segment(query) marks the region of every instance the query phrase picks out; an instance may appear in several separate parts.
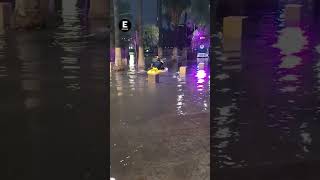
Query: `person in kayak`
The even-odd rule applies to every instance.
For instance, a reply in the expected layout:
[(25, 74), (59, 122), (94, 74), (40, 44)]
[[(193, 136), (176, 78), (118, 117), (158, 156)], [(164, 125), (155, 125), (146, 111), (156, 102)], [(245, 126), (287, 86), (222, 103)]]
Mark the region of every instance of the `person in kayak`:
[(164, 70), (165, 69), (164, 64), (164, 63), (157, 55), (156, 60), (156, 61), (152, 63), (152, 68), (157, 68), (159, 70)]

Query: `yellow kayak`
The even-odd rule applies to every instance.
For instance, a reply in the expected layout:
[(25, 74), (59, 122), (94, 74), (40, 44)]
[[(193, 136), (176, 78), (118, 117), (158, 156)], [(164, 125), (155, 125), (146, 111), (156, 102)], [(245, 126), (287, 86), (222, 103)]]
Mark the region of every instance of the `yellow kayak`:
[(160, 70), (154, 67), (147, 71), (147, 74), (152, 75), (157, 75), (168, 71), (168, 70), (166, 67), (164, 70)]

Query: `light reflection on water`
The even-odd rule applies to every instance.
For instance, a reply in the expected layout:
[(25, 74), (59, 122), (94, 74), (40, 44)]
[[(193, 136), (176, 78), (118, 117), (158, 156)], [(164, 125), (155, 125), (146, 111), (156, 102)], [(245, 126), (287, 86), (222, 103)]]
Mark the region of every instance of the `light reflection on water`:
[(185, 101), (184, 103), (184, 98), (185, 94), (183, 90), (184, 84), (185, 86), (185, 81), (180, 79), (178, 79), (178, 82), (177, 87), (179, 95), (178, 93), (177, 98), (177, 111), (178, 115), (184, 115), (183, 109), (184, 105)]
[[(12, 174), (16, 174), (16, 169), (28, 172), (20, 178), (27, 179), (46, 179), (50, 173), (50, 179), (61, 179), (62, 176), (69, 179), (80, 178), (79, 174), (95, 174), (91, 172), (82, 172), (89, 168), (98, 169), (99, 163), (103, 164), (105, 153), (97, 155), (97, 151), (102, 151), (103, 147), (96, 147), (106, 142), (98, 142), (92, 143), (92, 139), (96, 139), (99, 135), (95, 133), (102, 129), (92, 127), (98, 126), (100, 116), (100, 112), (88, 113), (91, 111), (87, 104), (96, 105), (97, 101), (93, 102), (87, 96), (93, 99), (99, 99), (95, 96), (103, 97), (99, 92), (104, 91), (95, 80), (104, 77), (106, 73), (101, 73), (99, 64), (101, 55), (105, 53), (107, 46), (86, 39), (88, 29), (94, 29), (94, 26), (87, 27), (79, 17), (79, 11), (75, 6), (76, 0), (63, 1), (73, 8), (63, 10), (63, 23), (57, 27), (42, 30), (20, 31), (9, 31), (5, 34), (0, 36), (0, 79), (1, 83), (0, 104), (1, 117), (6, 123), (4, 127), (9, 127), (14, 130), (8, 134), (8, 146), (10, 157), (14, 157), (9, 168)], [(80, 95), (80, 59), (85, 66), (81, 66), (81, 73), (85, 74), (82, 78), (91, 79), (90, 88), (85, 88), (87, 94)], [(88, 82), (83, 81), (81, 87), (87, 87)], [(75, 111), (80, 109), (79, 104), (82, 106), (81, 113)], [(86, 103), (80, 103), (83, 99), (87, 99)], [(91, 158), (99, 155), (99, 160)], [(25, 177), (28, 173), (34, 177)], [(95, 175), (105, 173), (100, 171)], [(18, 156), (10, 153), (15, 152)]]
[(279, 48), (281, 50), (281, 54), (286, 55), (290, 55), (296, 53), (298, 53), (304, 49), (307, 48), (308, 42), (307, 38), (304, 36), (304, 32), (298, 27), (287, 27), (280, 31), (280, 36), (279, 34), (277, 45), (276, 43), (273, 47)]
[[(201, 124), (205, 123), (209, 124), (209, 117), (205, 118), (200, 118), (199, 122), (194, 122), (193, 117), (204, 116), (201, 114), (209, 114), (210, 85), (208, 75), (210, 72), (206, 69), (206, 75), (201, 69), (200, 72), (194, 64), (188, 68), (186, 77), (181, 77), (174, 71), (169, 70), (169, 72), (160, 75), (160, 83), (155, 85), (150, 85), (147, 81), (147, 74), (138, 73), (134, 66), (129, 67), (128, 71), (122, 72), (111, 72), (111, 138), (112, 144), (117, 144), (117, 146), (111, 148), (111, 175), (116, 178), (126, 178), (139, 175), (139, 169), (143, 169), (142, 173), (147, 173), (156, 170), (163, 171), (171, 165), (163, 162), (159, 158), (166, 158), (174, 165), (190, 160), (184, 153), (175, 155), (173, 158), (171, 154), (186, 148), (190, 148), (188, 143), (181, 139), (178, 143), (185, 143), (187, 144), (173, 145), (158, 146), (152, 143), (159, 141), (166, 143), (165, 139), (170, 138), (179, 137), (179, 134), (172, 137), (167, 134), (179, 133), (180, 129), (188, 129), (191, 123), (197, 130)], [(204, 148), (209, 148), (209, 130), (202, 139), (206, 142), (202, 147), (197, 147), (191, 144), (193, 150), (189, 150), (188, 153), (196, 153)], [(164, 172), (160, 175), (154, 174), (153, 178), (162, 177), (166, 177), (170, 172)], [(191, 140), (199, 135), (189, 133), (187, 139)], [(157, 164), (153, 168), (147, 165), (152, 163)], [(197, 167), (200, 165), (195, 162), (193, 166)], [(199, 174), (200, 170), (192, 170)], [(159, 152), (156, 156), (154, 152)], [(185, 168), (188, 168), (188, 162)], [(121, 96), (118, 95), (121, 91)], [(204, 174), (208, 175), (208, 172)]]
[[(319, 37), (314, 34), (319, 30), (308, 19), (299, 27), (285, 27), (283, 10), (277, 12), (267, 13), (261, 18), (249, 17), (247, 31), (244, 36), (244, 45), (241, 55), (230, 57), (229, 52), (224, 52), (222, 46), (215, 47), (221, 52), (217, 54), (217, 73), (215, 86), (218, 87), (215, 97), (216, 106), (215, 111), (216, 116), (213, 121), (214, 126), (210, 130), (214, 132), (214, 155), (217, 161), (216, 166), (220, 168), (237, 167), (254, 167), (266, 164), (289, 164), (295, 161), (317, 159), (320, 155), (316, 150), (320, 145), (316, 139), (318, 126), (315, 121), (319, 116), (319, 106), (314, 101), (319, 96), (319, 53)], [(240, 73), (231, 68), (226, 68), (240, 63), (244, 68)]]
[(80, 79), (79, 74), (80, 76), (80, 60), (75, 56), (76, 52), (80, 52), (89, 44), (85, 41), (79, 41), (85, 33), (84, 28), (81, 24), (80, 18), (78, 18), (80, 10), (73, 6), (68, 6), (64, 3), (64, 9), (62, 12), (62, 16), (64, 17), (63, 21), (63, 25), (59, 26), (53, 35), (55, 40), (52, 42), (52, 46), (57, 46), (62, 48), (65, 53), (63, 57), (61, 57), (61, 65), (64, 72), (65, 86), (69, 89), (75, 91), (80, 90), (80, 82), (79, 84)]

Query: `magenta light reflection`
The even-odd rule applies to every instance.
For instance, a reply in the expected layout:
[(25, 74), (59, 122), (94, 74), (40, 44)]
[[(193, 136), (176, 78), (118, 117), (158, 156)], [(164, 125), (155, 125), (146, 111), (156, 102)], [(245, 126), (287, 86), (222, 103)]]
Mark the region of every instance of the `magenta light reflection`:
[(199, 79), (204, 79), (206, 76), (207, 75), (205, 71), (203, 70), (198, 70), (196, 77)]
[(197, 83), (200, 84), (204, 83), (206, 81), (203, 79), (198, 79)]
[(197, 79), (197, 90), (201, 92), (202, 90), (203, 92), (204, 88), (205, 79), (207, 76), (207, 72), (206, 74), (205, 70), (199, 70), (199, 68), (196, 75)]

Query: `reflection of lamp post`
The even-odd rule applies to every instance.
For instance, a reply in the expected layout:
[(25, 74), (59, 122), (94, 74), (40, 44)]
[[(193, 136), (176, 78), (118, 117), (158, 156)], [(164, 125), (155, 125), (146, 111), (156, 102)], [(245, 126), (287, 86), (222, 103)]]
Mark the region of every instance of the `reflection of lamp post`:
[(200, 69), (199, 68), (196, 75), (197, 79), (197, 90), (199, 91), (203, 91), (204, 87), (203, 83), (205, 82), (205, 79), (207, 75), (205, 71), (206, 70)]
[(316, 51), (320, 54), (320, 43), (319, 45), (315, 47)]
[(130, 45), (129, 48), (129, 66), (132, 67), (135, 65), (135, 49), (133, 45)]
[(282, 30), (280, 36), (279, 36), (277, 44), (276, 44), (272, 46), (280, 49), (282, 54), (285, 55), (290, 55), (301, 52), (308, 44), (308, 41), (306, 37), (304, 36), (304, 32), (299, 28), (291, 27), (289, 27)]
[[(281, 55), (284, 55), (281, 59), (281, 63), (279, 66), (280, 69), (293, 69), (301, 65), (303, 59), (297, 55), (294, 54), (299, 53), (305, 49), (308, 44), (308, 40), (307, 39), (304, 35), (303, 31), (299, 28), (289, 27), (291, 28), (286, 28), (282, 30), (279, 36), (277, 44), (273, 45), (273, 47), (275, 47), (281, 50)], [(284, 82), (286, 83), (282, 85), (286, 86), (280, 90), (284, 93), (292, 92), (296, 92), (299, 87), (295, 85), (297, 84), (293, 84), (291, 85), (287, 83), (289, 82)], [(295, 74), (291, 74), (291, 72), (289, 71), (284, 71), (289, 72), (284, 75), (286, 76), (280, 78), (279, 81), (284, 81), (282, 80), (289, 81), (293, 79), (288, 79), (288, 77), (292, 76), (292, 77), (296, 76)]]

